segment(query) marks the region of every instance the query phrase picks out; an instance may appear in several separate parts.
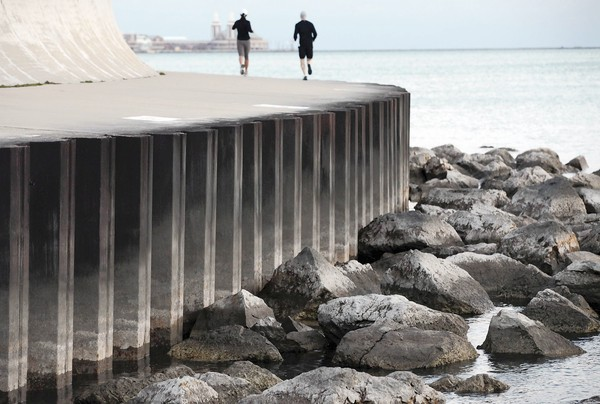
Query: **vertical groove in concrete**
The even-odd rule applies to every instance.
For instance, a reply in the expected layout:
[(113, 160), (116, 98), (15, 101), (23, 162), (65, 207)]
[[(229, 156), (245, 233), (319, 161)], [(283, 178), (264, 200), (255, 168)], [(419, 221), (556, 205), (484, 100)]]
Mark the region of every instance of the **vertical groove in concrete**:
[(302, 179), (302, 119), (295, 117), (291, 118), (287, 118), (283, 120), (282, 144), (282, 165), (281, 169), (282, 199), (282, 261), (284, 262), (294, 257), (300, 252), (301, 248), (302, 203), (301, 199)]
[(242, 271), (241, 287), (253, 293), (257, 293), (262, 285), (262, 183), (262, 126), (258, 121), (242, 125), (243, 141), (243, 163), (242, 174), (243, 178), (242, 199), (242, 255), (241, 259)]
[(365, 225), (369, 223), (375, 216), (375, 201), (374, 190), (376, 189), (374, 185), (375, 179), (374, 171), (375, 167), (374, 156), (373, 121), (373, 102), (366, 104), (365, 113), (365, 132), (364, 130), (365, 138), (365, 165), (366, 177), (364, 191), (366, 195), (366, 216)]
[(243, 153), (242, 142), (242, 131), (240, 126), (225, 126), (217, 129), (217, 189), (215, 259), (215, 282), (216, 288), (215, 299), (219, 299), (237, 292), (241, 287), (241, 230), (242, 222), (241, 218)]
[(73, 285), (74, 179), (75, 145), (73, 140), (57, 142), (37, 143), (31, 144), (30, 233), (29, 309), (28, 378), (29, 388), (35, 390), (50, 388), (62, 389), (71, 384), (73, 323)]
[(76, 180), (75, 220), (74, 325), (74, 351), (74, 373), (94, 373), (102, 375), (112, 368), (113, 336), (114, 241), (114, 198), (115, 142), (113, 138), (93, 138), (91, 139), (77, 139)]
[(321, 146), (320, 189), (319, 193), (320, 197), (320, 250), (325, 257), (331, 262), (335, 262), (335, 171), (335, 115), (332, 113), (323, 113), (321, 116)]
[(319, 197), (320, 193), (321, 149), (321, 120), (319, 115), (313, 114), (302, 116), (302, 195), (301, 206), (302, 210), (301, 227), (301, 247), (310, 247), (316, 250), (320, 250), (320, 201)]
[(29, 147), (11, 147), (0, 149), (0, 229), (7, 229), (0, 232), (0, 339), (0, 402), (22, 402), (26, 399), (28, 334), (29, 274)]
[(186, 145), (185, 218), (185, 229), (184, 288), (183, 311), (184, 319), (183, 334), (187, 335), (192, 326), (198, 311), (203, 307), (211, 303), (214, 299), (214, 230), (213, 210), (215, 206), (213, 187), (216, 182), (214, 178), (215, 144), (215, 130), (210, 129), (203, 131), (188, 133)]
[(181, 341), (182, 336), (184, 271), (185, 214), (186, 172), (186, 134), (175, 134), (173, 135), (153, 135), (154, 148), (153, 171), (152, 247), (152, 286), (151, 342), (153, 346), (171, 346)]
[(350, 185), (350, 159), (351, 143), (352, 139), (350, 122), (351, 114), (351, 110), (340, 110), (335, 112), (334, 168), (335, 188), (334, 192), (335, 206), (334, 218), (335, 230), (335, 261), (340, 262), (348, 261), (349, 257), (350, 227), (350, 204), (353, 194)]
[(152, 211), (152, 143), (152, 138), (148, 136), (138, 136), (134, 137), (118, 137), (116, 141), (115, 227), (115, 259), (114, 316), (114, 360), (136, 360), (145, 357), (149, 353), (150, 325), (151, 249)]

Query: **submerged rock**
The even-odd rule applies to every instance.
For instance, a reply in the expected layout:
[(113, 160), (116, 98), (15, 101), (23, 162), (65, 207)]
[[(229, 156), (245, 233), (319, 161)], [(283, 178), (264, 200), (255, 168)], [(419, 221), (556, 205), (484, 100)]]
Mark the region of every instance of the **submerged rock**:
[(408, 370), (422, 368), (431, 368), (474, 359), (478, 356), (476, 351), (466, 338), (447, 331), (422, 330), (414, 327), (407, 327), (389, 320), (384, 320), (367, 327), (348, 332), (338, 344), (333, 361), (336, 364), (344, 366), (393, 370)]

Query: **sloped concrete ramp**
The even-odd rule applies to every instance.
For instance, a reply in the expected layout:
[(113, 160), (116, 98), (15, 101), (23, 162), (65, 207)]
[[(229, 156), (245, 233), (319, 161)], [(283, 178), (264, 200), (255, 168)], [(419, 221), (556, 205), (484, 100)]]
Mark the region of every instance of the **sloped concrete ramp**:
[(88, 81), (106, 81), (154, 76), (156, 72), (139, 60), (124, 41), (115, 21), (111, 0), (0, 0), (0, 86), (11, 86), (42, 83), (76, 83)]

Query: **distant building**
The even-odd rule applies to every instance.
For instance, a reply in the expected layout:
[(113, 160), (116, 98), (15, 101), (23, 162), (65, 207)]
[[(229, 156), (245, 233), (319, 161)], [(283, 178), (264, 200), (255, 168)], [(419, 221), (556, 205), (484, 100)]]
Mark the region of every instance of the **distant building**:
[[(234, 14), (230, 12), (226, 30), (222, 30), (222, 26), (217, 13), (215, 12), (211, 26), (212, 39), (208, 41), (204, 40), (190, 40), (184, 37), (170, 37), (152, 36), (141, 34), (124, 34), (124, 38), (133, 51), (139, 53), (160, 53), (183, 52), (222, 51), (237, 51), (237, 45), (236, 32), (232, 30), (234, 23)], [(251, 34), (251, 50), (268, 50), (269, 46), (268, 42), (255, 34)]]

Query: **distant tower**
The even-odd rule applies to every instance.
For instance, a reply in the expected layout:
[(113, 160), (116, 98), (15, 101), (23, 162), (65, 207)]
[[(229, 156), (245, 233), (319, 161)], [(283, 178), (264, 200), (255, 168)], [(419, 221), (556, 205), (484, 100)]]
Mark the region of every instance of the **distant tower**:
[(231, 39), (235, 39), (235, 37), (234, 33), (232, 29), (235, 20), (233, 12), (230, 12), (229, 17), (229, 19), (227, 25), (228, 31), (227, 38)]
[(218, 39), (221, 33), (221, 24), (219, 18), (219, 16), (217, 12), (215, 12), (213, 17), (213, 21), (211, 26), (212, 30), (212, 39)]

